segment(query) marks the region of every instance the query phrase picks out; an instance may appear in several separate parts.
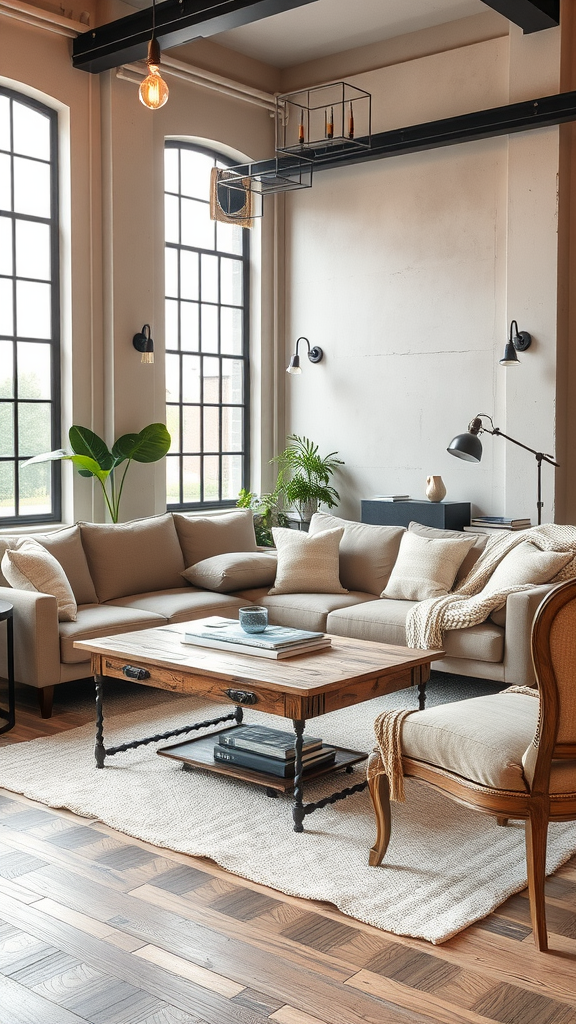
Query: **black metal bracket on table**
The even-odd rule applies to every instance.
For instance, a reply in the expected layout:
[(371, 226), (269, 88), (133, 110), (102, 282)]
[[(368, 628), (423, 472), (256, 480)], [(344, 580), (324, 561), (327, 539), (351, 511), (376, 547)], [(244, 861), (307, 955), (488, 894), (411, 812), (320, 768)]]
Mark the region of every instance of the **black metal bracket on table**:
[[(124, 752), (145, 745), (229, 721), (234, 721), (240, 725), (243, 719), (243, 709), (239, 706), (235, 707), (234, 711), (222, 716), (212, 719), (188, 725), (172, 730), (111, 747), (105, 747), (103, 737), (103, 713), (102, 696), (104, 676), (98, 674), (94, 676), (96, 693), (96, 728), (95, 757), (97, 768), (105, 768), (105, 758), (120, 752)], [(132, 675), (125, 670), (124, 674), (131, 678), (143, 678)], [(132, 666), (126, 666), (128, 670)]]

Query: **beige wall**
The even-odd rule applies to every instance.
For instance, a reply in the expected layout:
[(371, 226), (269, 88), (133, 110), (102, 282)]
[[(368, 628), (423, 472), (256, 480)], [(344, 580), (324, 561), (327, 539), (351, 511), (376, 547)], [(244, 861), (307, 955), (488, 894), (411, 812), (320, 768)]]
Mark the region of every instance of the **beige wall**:
[[(274, 475), (267, 463), (290, 431), (310, 435), (325, 451), (338, 450), (347, 463), (340, 485), (343, 515), (358, 518), (360, 497), (395, 489), (422, 498), (427, 474), (443, 475), (450, 499), (470, 499), (479, 512), (535, 515), (536, 468), (533, 458), (502, 439), (484, 436), (484, 458), (479, 467), (462, 463), (445, 453), (447, 443), (478, 411), (491, 413), (503, 431), (547, 452), (555, 449), (558, 128), (552, 128), (316, 173), (313, 189), (266, 202), (265, 216), (252, 236), (255, 259), (252, 327), (253, 487), (268, 486)], [(97, 77), (71, 69), (69, 39), (2, 18), (3, 83), (32, 91), (61, 110), (63, 167), (69, 147), (71, 175), (63, 180), (64, 434), (71, 422), (88, 424), (111, 440), (164, 416), (163, 341), (162, 150), (165, 137), (210, 139), (240, 156), (259, 158), (273, 152), (273, 125), (267, 110), (169, 76), (170, 103), (154, 114), (138, 103), (136, 85), (119, 79), (113, 71)], [(444, 51), (440, 30), (385, 44), (378, 67), (376, 48), (346, 55), (356, 83), (372, 92), (376, 131), (559, 91), (559, 30), (526, 36), (512, 27), (509, 37), (492, 16), (447, 31)], [(132, 467), (122, 508), (124, 519), (164, 509), (164, 467)], [(65, 520), (104, 517), (99, 494), (65, 467)], [(284, 373), (294, 341), (301, 334), (325, 348), (325, 360), (294, 379)], [(535, 338), (519, 369), (507, 370), (498, 366), (511, 318)], [(130, 339), (150, 322), (158, 356), (153, 367), (141, 365)], [(219, 48), (202, 41), (193, 47), (195, 58), (218, 70)], [(553, 516), (553, 470), (544, 466), (545, 520)], [(252, 61), (237, 76), (257, 85), (258, 69)], [(269, 70), (259, 86), (268, 89), (275, 76)]]
[[(324, 451), (338, 450), (346, 463), (341, 485), (343, 515), (358, 519), (361, 497), (395, 491), (423, 499), (427, 475), (441, 474), (451, 500), (471, 500), (478, 514), (531, 515), (536, 523), (536, 459), (502, 439), (483, 435), (484, 455), (481, 465), (467, 464), (447, 454), (446, 446), (477, 412), (489, 413), (503, 431), (542, 451), (554, 451), (555, 425), (558, 128), (507, 136), (316, 173), (313, 189), (287, 199), (286, 361), (296, 336), (303, 335), (326, 350), (325, 360), (316, 366), (306, 363), (302, 376), (286, 378), (286, 431), (310, 435)], [(509, 37), (494, 38), (382, 68), (349, 80), (372, 93), (376, 132), (559, 91), (559, 30), (526, 37), (512, 27)], [(511, 318), (534, 337), (518, 368), (499, 367)], [(544, 521), (553, 519), (554, 474), (544, 466)]]

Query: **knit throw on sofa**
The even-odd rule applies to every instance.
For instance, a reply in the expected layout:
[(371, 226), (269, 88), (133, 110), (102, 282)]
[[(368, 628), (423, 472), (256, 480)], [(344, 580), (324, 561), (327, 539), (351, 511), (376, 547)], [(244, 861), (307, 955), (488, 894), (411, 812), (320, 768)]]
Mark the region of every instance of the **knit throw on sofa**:
[(495, 590), (490, 587), (490, 580), (495, 569), (508, 553), (516, 546), (527, 541), (543, 551), (565, 552), (571, 556), (569, 560), (550, 582), (557, 583), (576, 577), (576, 526), (545, 524), (525, 531), (490, 537), (484, 551), (467, 576), (454, 591), (444, 596), (426, 599), (415, 605), (409, 612), (406, 623), (406, 643), (408, 647), (423, 649), (437, 649), (442, 647), (444, 634), (448, 630), (461, 629), (482, 623), (491, 612), (503, 606), (508, 595), (513, 592), (531, 589), (531, 584), (513, 586)]

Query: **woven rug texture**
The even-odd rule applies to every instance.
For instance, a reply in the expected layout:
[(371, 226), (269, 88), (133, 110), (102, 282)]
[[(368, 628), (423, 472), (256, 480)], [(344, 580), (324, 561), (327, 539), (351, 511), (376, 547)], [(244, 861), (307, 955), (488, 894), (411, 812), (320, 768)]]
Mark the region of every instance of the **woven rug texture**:
[[(406, 780), (407, 803), (393, 805), (392, 839), (383, 864), (375, 869), (368, 866), (368, 852), (375, 839), (374, 817), (367, 790), (306, 816), (304, 834), (293, 832), (290, 796), (268, 797), (264, 788), (200, 770), (184, 771), (176, 761), (155, 755), (155, 747), (177, 742), (173, 740), (112, 756), (103, 771), (94, 768), (94, 726), (88, 725), (48, 737), (0, 747), (0, 786), (56, 808), (63, 807), (102, 821), (125, 834), (171, 850), (209, 858), (233, 873), (292, 895), (332, 903), (345, 914), (390, 932), (440, 943), (482, 917), (526, 885), (524, 825), (519, 821), (500, 828), (493, 818), (468, 810), (414, 780)], [(107, 747), (218, 715), (221, 706), (202, 700), (157, 694), (158, 704), (128, 713), (130, 690), (124, 697), (104, 701), (104, 736)], [(324, 716), (308, 724), (308, 731), (331, 743), (361, 750), (373, 749), (373, 720), (385, 707), (413, 706), (417, 696), (412, 689)], [(497, 687), (439, 673), (429, 685), (429, 704), (493, 692)], [(576, 823), (550, 824), (547, 871), (553, 872), (576, 851)], [(305, 801), (314, 800), (365, 778), (363, 764), (351, 774), (339, 773), (305, 786)], [(279, 718), (247, 711), (244, 720), (280, 727)]]

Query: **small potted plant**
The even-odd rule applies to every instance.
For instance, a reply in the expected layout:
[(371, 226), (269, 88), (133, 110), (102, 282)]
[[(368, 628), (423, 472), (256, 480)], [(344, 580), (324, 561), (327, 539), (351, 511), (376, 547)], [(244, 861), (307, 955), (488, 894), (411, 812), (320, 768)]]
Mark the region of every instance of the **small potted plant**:
[(259, 496), (249, 490), (241, 489), (236, 505), (242, 508), (250, 508), (254, 515), (254, 527), (257, 545), (264, 547), (274, 547), (272, 531), (272, 526), (280, 526), (284, 527), (288, 525), (288, 519), (286, 515), (278, 506), (279, 497), (276, 489), (270, 493)]
[(325, 456), (320, 456), (318, 446), (305, 436), (288, 435), (285, 450), (272, 461), (278, 463), (279, 473), (275, 490), (282, 501), (286, 510), (294, 509), (303, 523), (308, 523), (320, 505), (333, 509), (341, 497), (330, 482), (333, 475), (344, 462), (336, 457), (337, 452), (332, 452)]

